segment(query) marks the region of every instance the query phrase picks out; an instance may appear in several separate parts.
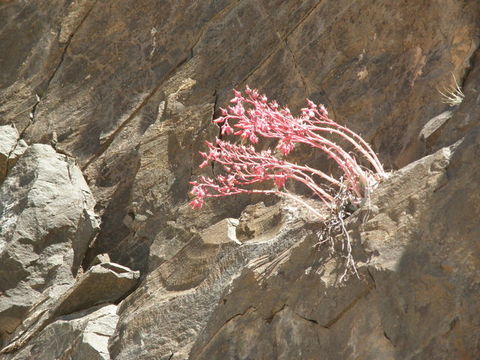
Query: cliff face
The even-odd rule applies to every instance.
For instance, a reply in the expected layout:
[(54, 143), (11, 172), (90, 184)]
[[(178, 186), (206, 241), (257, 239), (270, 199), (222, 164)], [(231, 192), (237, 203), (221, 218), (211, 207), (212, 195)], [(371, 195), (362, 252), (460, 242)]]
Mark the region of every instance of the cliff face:
[[(0, 359), (476, 359), (480, 353), (480, 249), (478, 242), (480, 234), (480, 144), (480, 2), (463, 0), (410, 1), (292, 0), (203, 0), (199, 1), (107, 0), (48, 1), (0, 0), (0, 138), (0, 331), (3, 349)], [(343, 259), (330, 255), (328, 247), (316, 244), (325, 225), (308, 217), (303, 210), (277, 199), (246, 196), (212, 201), (199, 212), (187, 207), (189, 182), (202, 173), (198, 151), (219, 132), (211, 122), (231, 96), (231, 88), (241, 89), (247, 84), (297, 111), (307, 98), (326, 105), (334, 119), (360, 133), (374, 148), (392, 174), (372, 195), (370, 201), (346, 220), (360, 274), (339, 285)], [(444, 103), (439, 91), (451, 86), (456, 77), (466, 98), (455, 107)], [(319, 153), (304, 151), (298, 159), (319, 168), (325, 165)]]

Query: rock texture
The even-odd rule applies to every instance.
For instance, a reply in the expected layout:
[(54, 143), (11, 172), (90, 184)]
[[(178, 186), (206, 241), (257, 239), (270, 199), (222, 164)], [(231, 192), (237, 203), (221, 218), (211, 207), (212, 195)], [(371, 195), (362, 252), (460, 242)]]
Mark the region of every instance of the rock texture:
[(117, 264), (108, 262), (95, 265), (79, 278), (73, 287), (63, 294), (53, 312), (53, 316), (64, 315), (105, 303), (115, 303), (131, 291), (136, 284), (139, 277), (139, 272), (130, 270), (130, 269)]
[[(304, 359), (475, 359), (480, 351), (478, 308), (478, 170), (480, 111), (480, 2), (465, 0), (408, 1), (280, 0), (123, 0), (0, 1), (0, 57), (0, 199), (0, 329), (4, 341), (28, 339), (4, 357), (73, 358), (89, 353), (80, 346), (93, 311), (99, 311), (95, 300), (50, 316), (74, 282), (85, 271), (120, 281), (119, 265), (142, 273), (141, 282), (128, 298), (117, 294), (103, 301), (120, 302), (115, 333), (108, 329), (109, 350), (104, 341), (92, 358), (131, 359), (250, 359), (255, 358)], [(341, 258), (331, 257), (327, 246), (315, 246), (325, 227), (292, 205), (269, 197), (247, 196), (211, 201), (198, 213), (187, 207), (189, 182), (198, 175), (215, 173), (215, 167), (198, 170), (203, 142), (219, 134), (211, 121), (227, 103), (232, 89), (248, 84), (298, 111), (306, 97), (326, 105), (333, 118), (361, 133), (376, 149), (388, 169), (404, 168), (379, 187), (368, 204), (347, 220), (361, 278), (352, 277), (340, 287), (337, 277), (343, 272)], [(443, 103), (439, 91), (453, 85), (453, 74), (466, 94), (463, 103), (453, 107)], [(323, 168), (326, 159), (314, 151), (303, 149), (295, 160)], [(65, 342), (51, 347), (47, 339), (52, 334), (65, 334)], [(97, 226), (93, 209), (103, 218), (95, 242), (88, 246)], [(98, 254), (108, 254), (115, 269), (103, 266)], [(128, 271), (128, 287), (139, 274)], [(32, 144), (22, 156), (25, 142)]]
[[(231, 88), (251, 84), (294, 109), (302, 105), (305, 97), (325, 103), (336, 120), (347, 123), (373, 143), (388, 167), (400, 167), (423, 155), (424, 147), (418, 136), (424, 124), (447, 109), (438, 90), (453, 84), (452, 72), (465, 88), (473, 80), (471, 66), (478, 46), (479, 4), (471, 1), (441, 0), (430, 3), (403, 2), (394, 6), (384, 1), (372, 7), (368, 1), (270, 1), (204, 0), (193, 3), (189, 1), (80, 1), (59, 0), (34, 2), (10, 1), (0, 6), (1, 31), (0, 40), (9, 50), (2, 55), (3, 80), (0, 85), (2, 123), (14, 122), (29, 142), (56, 142), (58, 149), (76, 157), (89, 180), (105, 224), (97, 242), (97, 252), (111, 252), (113, 260), (140, 269), (146, 268), (141, 259), (147, 256), (159, 230), (147, 223), (149, 229), (136, 236), (124, 224), (123, 219), (139, 207), (140, 217), (167, 211), (159, 216), (164, 222), (173, 220), (178, 203), (185, 201), (189, 178), (199, 160), (195, 154), (205, 138), (211, 139), (217, 130), (208, 123), (211, 117), (230, 95)], [(214, 221), (239, 214), (246, 201), (219, 215)], [(316, 161), (315, 153), (304, 157)], [(121, 237), (125, 242), (117, 247)]]
[(71, 159), (57, 153), (48, 145), (37, 144), (29, 147), (0, 187), (0, 331), (3, 338), (8, 337), (24, 319), (31, 308), (43, 302), (56, 287), (62, 287), (72, 282), (78, 271), (89, 244), (98, 229), (98, 221), (93, 212), (95, 201), (79, 169)]
[[(107, 262), (95, 265), (77, 279), (73, 285), (59, 296), (44, 299), (44, 303), (36, 307), (23, 322), (16, 332), (13, 340), (2, 349), (2, 353), (10, 353), (22, 348), (34, 338), (41, 337), (51, 324), (58, 321), (63, 316), (73, 314), (81, 311), (89, 313), (89, 309), (94, 309), (97, 305), (114, 303), (125, 297), (137, 283), (140, 273), (114, 263)], [(16, 359), (24, 359), (30, 349), (12, 357)], [(80, 319), (79, 323), (83, 324), (91, 320), (88, 316), (86, 320)], [(61, 344), (55, 351), (65, 351)], [(76, 349), (80, 352), (79, 356), (85, 356), (80, 349)], [(113, 332), (108, 335), (100, 334), (102, 336), (112, 336)], [(115, 316), (115, 324), (119, 319)], [(81, 317), (78, 313), (74, 318)], [(111, 313), (112, 308), (108, 308)], [(108, 343), (108, 339), (103, 342)]]
[(6, 359), (24, 360), (29, 359), (60, 359), (83, 360), (109, 360), (108, 341), (113, 334), (118, 320), (116, 313), (117, 306), (113, 305), (95, 307), (79, 312), (60, 317), (54, 322), (50, 324), (41, 331), (30, 344), (13, 355), (4, 355)]
[[(305, 223), (294, 213), (269, 239), (258, 233), (258, 240), (239, 245), (233, 244), (216, 257), (209, 267), (210, 273), (202, 282), (187, 283), (188, 288), (195, 286), (195, 292), (169, 286), (161, 271), (163, 265), (150, 273), (144, 285), (128, 300), (123, 303), (119, 335), (112, 347), (115, 359), (177, 358), (202, 359), (250, 359), (254, 358), (291, 359), (317, 359), (319, 355), (327, 359), (450, 359), (475, 359), (479, 351), (480, 335), (470, 330), (479, 327), (479, 303), (478, 260), (480, 253), (476, 244), (480, 229), (475, 221), (480, 211), (478, 200), (480, 194), (474, 180), (479, 175), (480, 167), (472, 165), (480, 145), (480, 128), (458, 144), (421, 159), (394, 174), (374, 192), (368, 204), (347, 220), (348, 229), (355, 244), (354, 252), (360, 277), (353, 276), (344, 284), (339, 283), (344, 263), (340, 249), (337, 256), (331, 256), (328, 245), (317, 246), (322, 225), (318, 223)], [(196, 261), (181, 256), (178, 265), (168, 265), (190, 280), (199, 275), (199, 256), (205, 257), (205, 251), (195, 246)], [(256, 210), (249, 207), (243, 217), (266, 212), (263, 205)], [(141, 307), (153, 296), (160, 301), (145, 308)], [(220, 239), (227, 232), (215, 225)], [(191, 270), (179, 264), (196, 264)], [(161, 318), (160, 322), (152, 320), (154, 313)], [(464, 214), (464, 208), (469, 208), (469, 217)], [(144, 328), (152, 329), (147, 332), (136, 332)], [(152, 334), (163, 334), (158, 339)]]
[(470, 330), (479, 326), (479, 291), (478, 266), (479, 250), (476, 244), (480, 227), (461, 213), (468, 203), (458, 197), (458, 193), (467, 194), (471, 201), (468, 206), (475, 218), (480, 210), (476, 202), (480, 194), (477, 187), (471, 187), (470, 180), (477, 176), (480, 168), (471, 169), (469, 158), (479, 151), (480, 130), (476, 130), (453, 153), (447, 148), (410, 165), (394, 175), (373, 194), (370, 204), (354, 214), (347, 222), (351, 237), (356, 240), (356, 256), (361, 279), (352, 278), (343, 286), (337, 286), (340, 258), (330, 257), (325, 246), (316, 251), (314, 237), (306, 237), (285, 253), (261, 262), (253, 260), (222, 296), (222, 300), (210, 317), (207, 330), (201, 334), (190, 354), (190, 359), (244, 359), (259, 358), (292, 359), (351, 359), (475, 359), (478, 355), (480, 336)]
[(8, 125), (4, 126), (0, 126), (0, 185), (8, 173), (9, 169), (13, 167), (18, 159), (23, 153), (26, 149), (27, 145), (24, 140), (20, 139), (18, 132), (14, 127)]

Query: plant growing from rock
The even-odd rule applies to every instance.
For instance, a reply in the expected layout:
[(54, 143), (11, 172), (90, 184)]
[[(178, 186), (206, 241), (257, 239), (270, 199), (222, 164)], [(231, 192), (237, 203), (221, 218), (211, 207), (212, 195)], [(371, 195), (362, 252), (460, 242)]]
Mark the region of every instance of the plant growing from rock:
[(442, 102), (451, 106), (456, 106), (462, 103), (465, 97), (465, 96), (454, 74), (452, 72), (452, 76), (454, 81), (454, 85), (444, 89), (444, 91), (438, 90), (439, 92), (442, 96)]
[[(204, 160), (200, 167), (205, 167), (211, 162), (222, 165), (225, 172), (212, 178), (204, 176), (190, 183), (193, 187), (191, 192), (194, 197), (190, 204), (193, 209), (201, 208), (206, 198), (220, 197), (248, 193), (274, 194), (292, 199), (309, 210), (320, 218), (326, 220), (317, 210), (300, 197), (288, 191), (285, 186), (287, 180), (296, 181), (304, 185), (338, 217), (345, 233), (340, 209), (347, 203), (358, 205), (386, 174), (377, 156), (370, 146), (355, 132), (329, 118), (328, 113), (323, 105), (319, 106), (309, 100), (299, 116), (294, 116), (287, 107), (282, 107), (275, 101), (268, 101), (266, 96), (247, 86), (245, 95), (235, 90), (232, 105), (220, 110), (223, 115), (213, 121), (221, 127), (221, 134), (237, 136), (250, 145), (236, 144), (217, 138), (214, 143), (206, 142), (209, 151), (200, 153)], [(284, 160), (300, 143), (321, 150), (339, 167), (341, 175), (336, 177), (314, 168)], [(253, 145), (264, 139), (277, 139), (276, 149), (257, 151)], [(270, 188), (254, 188), (257, 183), (271, 183)], [(370, 167), (362, 166), (358, 159), (363, 159)], [(350, 243), (347, 232), (348, 247)]]

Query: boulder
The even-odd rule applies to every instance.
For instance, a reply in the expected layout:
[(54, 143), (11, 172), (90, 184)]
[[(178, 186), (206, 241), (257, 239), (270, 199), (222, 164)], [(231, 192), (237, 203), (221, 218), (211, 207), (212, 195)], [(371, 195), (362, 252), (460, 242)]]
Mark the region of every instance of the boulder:
[(43, 304), (30, 313), (16, 332), (16, 337), (6, 346), (2, 349), (1, 353), (7, 354), (23, 348), (29, 344), (32, 338), (36, 338), (41, 337), (41, 333), (51, 324), (63, 316), (83, 311), (84, 315), (78, 314), (74, 316), (75, 318), (83, 316), (98, 305), (113, 303), (117, 302), (127, 295), (137, 283), (139, 276), (139, 272), (114, 263), (107, 262), (92, 266), (86, 273), (82, 274), (72, 286), (61, 294), (55, 297), (53, 296), (45, 300)]
[(127, 295), (132, 290), (139, 280), (140, 273), (118, 264), (108, 262), (92, 266), (89, 270), (78, 279), (72, 288), (67, 291), (59, 300), (53, 311), (53, 316), (64, 315), (92, 307), (99, 304), (108, 303), (114, 303)]
[(48, 298), (47, 293), (54, 292), (53, 288), (72, 284), (81, 264), (88, 246), (98, 230), (99, 224), (94, 212), (95, 201), (79, 169), (72, 159), (58, 153), (49, 145), (36, 144), (29, 147), (0, 187), (0, 332), (3, 337), (12, 333), (21, 322), (32, 307)]
[(7, 175), (9, 169), (13, 167), (18, 159), (23, 153), (26, 149), (27, 145), (24, 140), (20, 139), (17, 129), (15, 127), (8, 125), (0, 126), (0, 185), (4, 179)]
[(118, 306), (114, 305), (102, 305), (85, 310), (60, 317), (43, 329), (28, 346), (13, 354), (2, 355), (5, 360), (22, 360), (35, 359), (39, 360), (60, 359), (83, 360), (110, 360), (108, 345), (109, 338), (113, 335), (118, 319), (116, 312)]

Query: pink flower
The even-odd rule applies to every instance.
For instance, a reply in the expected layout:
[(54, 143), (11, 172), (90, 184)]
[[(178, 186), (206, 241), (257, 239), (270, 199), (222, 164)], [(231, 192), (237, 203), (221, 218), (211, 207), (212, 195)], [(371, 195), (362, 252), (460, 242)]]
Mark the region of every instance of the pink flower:
[[(300, 182), (308, 188), (326, 204), (332, 206), (337, 201), (331, 189), (342, 189), (347, 186), (350, 198), (360, 199), (365, 193), (369, 186), (385, 176), (383, 168), (376, 155), (368, 144), (356, 133), (328, 118), (328, 113), (323, 105), (318, 105), (307, 99), (307, 107), (300, 110), (302, 115), (295, 118), (287, 107), (280, 107), (276, 101), (267, 102), (267, 96), (259, 94), (257, 90), (246, 87), (245, 98), (241, 92), (234, 90), (234, 97), (231, 102), (236, 104), (220, 110), (221, 116), (213, 121), (221, 127), (221, 135), (236, 135), (255, 145), (263, 139), (278, 139), (277, 150), (285, 156), (294, 151), (296, 144), (303, 144), (324, 152), (326, 157), (334, 161), (343, 174), (341, 178), (335, 178), (320, 171), (309, 167), (290, 163), (280, 158), (269, 149), (258, 153), (253, 146), (247, 147), (230, 143), (217, 138), (214, 144), (207, 142), (208, 153), (200, 153), (204, 160), (199, 167), (206, 167), (210, 161), (223, 166), (227, 175), (218, 175), (214, 178), (202, 176), (198, 180), (190, 183), (193, 187), (192, 193), (196, 198), (189, 203), (194, 208), (200, 208), (205, 198), (245, 193), (268, 193), (287, 194), (283, 191), (287, 179), (292, 179)], [(273, 180), (277, 190), (259, 189), (251, 188), (254, 184)], [(371, 164), (375, 171), (368, 170), (357, 162), (359, 156)], [(345, 149), (337, 144), (350, 144), (350, 149)]]
[(309, 107), (309, 108), (314, 109), (318, 108), (317, 107), (317, 105), (310, 100), (308, 99), (306, 100)]
[(295, 146), (291, 140), (288, 136), (287, 136), (282, 139), (279, 142), (277, 146), (278, 150), (284, 155), (286, 156), (287, 155), (292, 151), (294, 150)]
[(265, 171), (263, 167), (259, 166), (255, 168), (254, 167), (254, 172), (256, 175), (263, 176), (265, 173)]
[(286, 180), (286, 176), (283, 174), (278, 174), (280, 175), (276, 175), (274, 179), (274, 182), (278, 189), (282, 189), (284, 187)]
[(222, 135), (229, 135), (233, 133), (233, 129), (231, 127), (228, 123), (229, 122), (225, 122), (221, 127), (221, 131)]
[(190, 205), (192, 209), (198, 209), (202, 208), (203, 204), (203, 200), (200, 199), (200, 198), (196, 198), (190, 202), (189, 205)]

